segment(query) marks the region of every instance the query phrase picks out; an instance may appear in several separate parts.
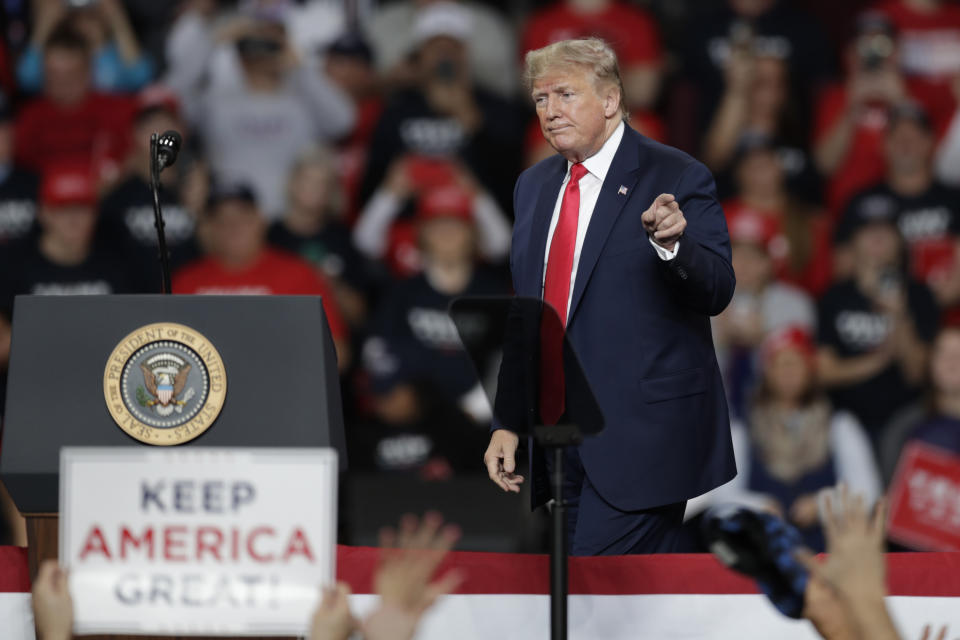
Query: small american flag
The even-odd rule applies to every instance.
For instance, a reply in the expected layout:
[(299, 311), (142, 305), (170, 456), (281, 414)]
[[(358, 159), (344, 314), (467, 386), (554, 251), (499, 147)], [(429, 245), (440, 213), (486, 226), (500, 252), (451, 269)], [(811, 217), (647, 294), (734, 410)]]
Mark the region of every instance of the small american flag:
[(622, 185), (619, 187), (618, 194), (621, 195), (626, 195), (626, 194), (628, 190), (626, 186)]

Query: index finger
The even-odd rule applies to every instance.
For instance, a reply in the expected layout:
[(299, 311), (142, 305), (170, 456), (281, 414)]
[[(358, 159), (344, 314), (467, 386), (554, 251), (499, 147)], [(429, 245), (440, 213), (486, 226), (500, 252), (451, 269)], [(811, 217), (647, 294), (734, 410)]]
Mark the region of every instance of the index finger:
[(675, 201), (675, 195), (667, 193), (663, 193), (656, 197), (654, 204), (657, 206), (663, 206)]

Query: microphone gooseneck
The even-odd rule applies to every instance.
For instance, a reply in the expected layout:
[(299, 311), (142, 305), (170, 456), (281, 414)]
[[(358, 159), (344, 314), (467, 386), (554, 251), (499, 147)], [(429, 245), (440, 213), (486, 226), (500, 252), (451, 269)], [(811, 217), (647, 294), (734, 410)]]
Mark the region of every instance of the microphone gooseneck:
[(171, 276), (169, 262), (169, 254), (167, 248), (159, 196), (160, 182), (159, 176), (163, 168), (174, 163), (179, 150), (181, 138), (175, 131), (169, 131), (160, 136), (156, 133), (151, 134), (150, 155), (150, 179), (155, 217), (155, 224), (158, 240), (159, 258), (161, 266), (161, 275), (162, 293), (171, 294)]

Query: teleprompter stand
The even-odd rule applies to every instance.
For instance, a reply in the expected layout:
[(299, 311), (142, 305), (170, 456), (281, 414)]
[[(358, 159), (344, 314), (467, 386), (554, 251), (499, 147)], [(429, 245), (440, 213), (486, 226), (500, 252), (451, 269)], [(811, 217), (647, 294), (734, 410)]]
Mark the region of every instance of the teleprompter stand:
[[(538, 299), (515, 297), (471, 297), (457, 299), (451, 304), (450, 313), (465, 348), (473, 363), (493, 409), (493, 429), (506, 429), (528, 438), (530, 447), (531, 476), (534, 507), (552, 495), (550, 553), (550, 610), (551, 640), (567, 640), (568, 557), (567, 504), (563, 495), (564, 461), (566, 448), (580, 445), (584, 438), (599, 433), (603, 427), (603, 417), (573, 348), (564, 335), (562, 323), (551, 306)], [(539, 414), (539, 390), (541, 335), (562, 336), (565, 411), (558, 425), (542, 425)], [(500, 362), (494, 383), (493, 368)]]
[(554, 497), (551, 510), (550, 560), (550, 604), (551, 640), (563, 640), (567, 639), (568, 567), (567, 505), (563, 492), (564, 466), (564, 452), (567, 446), (578, 446), (583, 441), (579, 429), (576, 425), (565, 424), (561, 425), (539, 425), (534, 428), (534, 436), (537, 442), (553, 460), (550, 476), (551, 493)]

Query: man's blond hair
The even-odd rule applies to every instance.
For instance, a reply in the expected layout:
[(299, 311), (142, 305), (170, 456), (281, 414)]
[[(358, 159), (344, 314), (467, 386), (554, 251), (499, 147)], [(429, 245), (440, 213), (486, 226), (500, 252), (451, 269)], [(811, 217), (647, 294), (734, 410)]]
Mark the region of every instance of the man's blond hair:
[(604, 40), (594, 37), (560, 41), (526, 53), (524, 79), (528, 89), (532, 89), (534, 82), (553, 69), (575, 66), (588, 69), (594, 77), (595, 86), (599, 91), (604, 84), (612, 84), (618, 89), (620, 96), (620, 110), (625, 121), (630, 115), (624, 101), (625, 97), (616, 54)]

